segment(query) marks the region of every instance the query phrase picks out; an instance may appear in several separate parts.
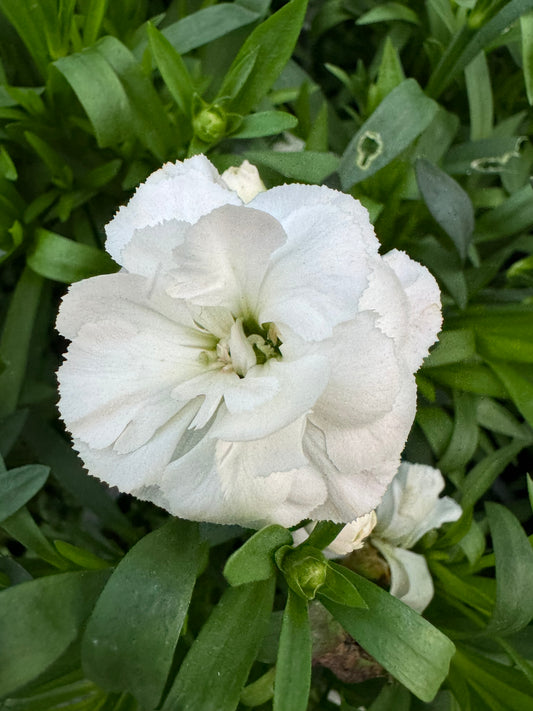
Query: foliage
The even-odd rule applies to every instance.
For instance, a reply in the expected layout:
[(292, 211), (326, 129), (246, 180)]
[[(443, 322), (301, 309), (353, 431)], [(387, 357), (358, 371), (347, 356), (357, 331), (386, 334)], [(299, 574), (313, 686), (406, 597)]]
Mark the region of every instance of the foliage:
[[(233, 0), (116, 0), (0, 0), (0, 314), (0, 455), (0, 709), (121, 711), (271, 709), (278, 711), (335, 709), (340, 694), (341, 708), (524, 711), (533, 705), (533, 552), (524, 527), (532, 526), (525, 474), (533, 440), (533, 191), (532, 186), (533, 0), (438, 0), (391, 2), (376, 0)], [(440, 467), (464, 512), (460, 521), (425, 536), (416, 549), (427, 557), (437, 594), (422, 618), (366, 577), (326, 560), (320, 552), (339, 530), (324, 523), (309, 542), (293, 549), (291, 533), (276, 525), (258, 532), (172, 520), (155, 507), (112, 492), (84, 473), (57, 419), (55, 373), (64, 346), (52, 328), (65, 284), (118, 268), (103, 251), (103, 226), (136, 185), (160, 165), (203, 152), (222, 170), (247, 158), (257, 165), (268, 187), (290, 181), (325, 184), (349, 192), (368, 208), (384, 250), (400, 248), (427, 266), (442, 286), (444, 331), (418, 375), (419, 409), (404, 456)], [(350, 683), (318, 664), (317, 614), (334, 637), (343, 627), (380, 665), (383, 676)]]

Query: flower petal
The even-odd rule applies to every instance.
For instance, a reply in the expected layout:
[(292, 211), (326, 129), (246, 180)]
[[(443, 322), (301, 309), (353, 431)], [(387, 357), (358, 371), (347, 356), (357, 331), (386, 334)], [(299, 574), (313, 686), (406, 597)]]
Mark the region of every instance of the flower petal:
[(308, 205), (292, 212), (281, 221), (288, 236), (287, 243), (273, 255), (260, 292), (259, 321), (287, 325), (305, 340), (314, 341), (330, 337), (335, 326), (354, 317), (358, 309), (358, 301), (367, 285), (368, 262), (377, 256), (377, 248), (372, 227), (365, 212), (358, 216), (360, 222), (355, 222), (353, 215), (339, 210), (332, 205)]
[(134, 195), (126, 206), (121, 207), (113, 219), (106, 227), (106, 250), (121, 265), (123, 248), (131, 241), (135, 230), (153, 226), (168, 220), (179, 220), (194, 224), (200, 217), (225, 204), (239, 205), (243, 204), (236, 193), (228, 189), (208, 159), (201, 154), (187, 160), (173, 164), (168, 163), (154, 173), (142, 184), (138, 187)]
[(440, 471), (430, 466), (403, 462), (377, 510), (378, 522), (375, 533), (382, 539), (402, 548), (411, 548), (427, 531), (440, 527), (443, 523), (457, 520), (462, 515), (462, 509), (457, 503), (448, 497), (438, 498), (445, 485), (444, 479)]
[(376, 537), (372, 537), (372, 543), (384, 556), (389, 566), (391, 574), (391, 580), (390, 593), (416, 611), (420, 613), (427, 607), (434, 595), (434, 588), (432, 578), (425, 557), (408, 550), (392, 546)]
[(176, 248), (173, 259), (180, 265), (172, 272), (173, 284), (167, 291), (171, 297), (188, 299), (195, 304), (228, 308), (236, 317), (241, 316), (245, 319), (256, 314), (257, 294), (272, 252), (285, 242), (286, 236), (279, 223), (267, 214), (253, 209), (228, 205), (214, 210), (203, 218), (188, 232), (184, 243)]
[(161, 271), (165, 272), (174, 266), (173, 257), (173, 250), (182, 243), (187, 232), (191, 227), (190, 223), (174, 219), (170, 219), (159, 223), (134, 230), (130, 240), (124, 247), (122, 251), (122, 265), (128, 272), (141, 275), (151, 279)]
[[(211, 436), (230, 441), (238, 441), (251, 440), (267, 436), (285, 427), (309, 411), (313, 407), (327, 383), (329, 375), (329, 366), (325, 357), (318, 355), (309, 355), (294, 361), (288, 361), (271, 359), (264, 364), (250, 369), (244, 379), (240, 381), (239, 387), (225, 393), (226, 409), (214, 425)], [(260, 402), (250, 399), (250, 391), (255, 392), (255, 380), (265, 381), (265, 384), (276, 383), (276, 387), (271, 389), (271, 397)]]

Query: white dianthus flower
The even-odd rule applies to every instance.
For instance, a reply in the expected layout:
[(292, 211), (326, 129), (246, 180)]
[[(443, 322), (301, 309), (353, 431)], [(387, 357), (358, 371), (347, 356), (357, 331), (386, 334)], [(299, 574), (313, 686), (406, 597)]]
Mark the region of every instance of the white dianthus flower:
[(441, 323), (438, 286), (427, 270), (396, 249), (382, 257), (365, 209), (351, 197), (325, 187), (293, 184), (258, 193), (246, 206), (203, 155), (165, 166), (151, 175), (108, 225), (106, 249), (122, 267), (121, 272), (76, 282), (63, 299), (56, 328), (72, 342), (59, 373), (61, 415), (90, 474), (184, 518), (257, 527), (274, 521), (288, 527), (307, 517), (347, 522), (374, 510), (393, 477), (415, 413), (416, 388), (413, 375), (435, 339)]

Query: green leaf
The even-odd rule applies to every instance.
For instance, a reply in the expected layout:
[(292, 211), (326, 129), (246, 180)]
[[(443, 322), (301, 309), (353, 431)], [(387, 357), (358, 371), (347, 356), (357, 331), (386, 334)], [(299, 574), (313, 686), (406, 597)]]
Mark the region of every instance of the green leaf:
[(473, 455), (477, 448), (479, 432), (476, 414), (476, 401), (471, 394), (455, 391), (454, 396), (455, 415), (452, 436), (447, 448), (437, 466), (446, 472), (453, 472), (457, 470), (463, 470)]
[(15, 165), (12, 160), (9, 154), (4, 146), (0, 146), (0, 175), (4, 176), (8, 180), (13, 181), (17, 180), (18, 174)]
[(90, 46), (95, 43), (98, 37), (108, 4), (108, 0), (89, 0), (85, 14), (83, 25), (83, 41), (85, 46)]
[(0, 0), (0, 10), (16, 30), (35, 62), (42, 75), (45, 76), (49, 58), (46, 32), (43, 32), (44, 27), (43, 6), (48, 3), (43, 2), (36, 5), (30, 0)]
[(392, 21), (403, 21), (419, 25), (420, 21), (416, 13), (411, 9), (400, 3), (394, 2), (381, 3), (377, 8), (376, 6), (359, 17), (356, 22), (357, 25), (364, 25), (381, 22)]
[(407, 689), (398, 684), (386, 684), (382, 687), (381, 691), (367, 711), (409, 711), (412, 697)]
[(260, 100), (269, 90), (289, 60), (296, 44), (306, 12), (308, 0), (291, 0), (254, 30), (243, 44), (229, 70), (228, 74), (232, 73), (234, 67), (241, 62), (243, 58), (257, 51), (257, 58), (253, 70), (249, 75), (242, 88), (234, 99), (229, 103), (229, 110), (245, 115), (256, 106)]
[(237, 131), (231, 134), (231, 138), (252, 138), (275, 135), (287, 130), (289, 130), (297, 126), (298, 120), (292, 115), (286, 112), (280, 111), (266, 111), (248, 115), (244, 118)]
[(69, 565), (58, 553), (43, 534), (26, 507), (24, 506), (2, 522), (0, 525), (10, 536), (35, 553), (41, 558), (53, 566), (61, 570), (67, 569)]
[(328, 546), (339, 534), (343, 529), (345, 524), (340, 524), (329, 521), (318, 521), (314, 527), (309, 536), (301, 545), (310, 546), (322, 550)]
[(327, 568), (326, 575), (326, 582), (318, 589), (318, 596), (320, 600), (323, 597), (346, 606), (353, 607), (367, 608), (368, 607), (365, 601), (351, 581), (346, 577), (345, 572), (346, 568), (337, 564), (330, 562)]
[(416, 174), (418, 186), (424, 200), (429, 210), (436, 221), (449, 236), (452, 240), (463, 262), (466, 258), (469, 245), (471, 241), (474, 227), (474, 212), (472, 204), (468, 195), (455, 180), (427, 160), (419, 159), (416, 163)]
[(160, 711), (233, 711), (237, 708), (239, 697), (257, 653), (269, 621), (275, 587), (274, 578), (248, 584), (226, 590), (193, 644), (182, 665), (174, 683)]
[(352, 608), (324, 599), (321, 602), (350, 635), (389, 672), (423, 701), (429, 701), (434, 697), (447, 674), (450, 660), (456, 649), (449, 639), (417, 613), (382, 589), (346, 568), (345, 574), (361, 593), (368, 605), (368, 609)]
[[(246, 0), (238, 0), (233, 3), (223, 2), (211, 7), (206, 7), (166, 27), (162, 32), (176, 50), (183, 55), (214, 40), (224, 36), (237, 29), (248, 25), (260, 19), (269, 4), (268, 0), (261, 3), (254, 2), (257, 7), (253, 9), (246, 5)], [(142, 44), (135, 50), (141, 54), (144, 48)]]
[(460, 362), (464, 360), (470, 359), (475, 356), (475, 340), (473, 331), (469, 329), (458, 329), (454, 330), (444, 331), (440, 333), (438, 342), (425, 359), (423, 363), (423, 368), (430, 368)]
[(491, 361), (489, 364), (505, 386), (515, 404), (528, 423), (533, 427), (533, 382), (522, 372), (520, 368), (512, 364), (501, 362)]
[(230, 585), (235, 586), (267, 579), (274, 575), (276, 570), (273, 557), (276, 550), (285, 545), (291, 545), (293, 541), (291, 533), (286, 529), (276, 523), (265, 527), (253, 535), (236, 551), (230, 557), (227, 561), (224, 570), (224, 574)]
[(533, 617), (533, 550), (524, 531), (515, 516), (505, 507), (499, 504), (488, 502), (486, 508), (491, 532), (496, 564), (496, 573), (497, 595), (493, 615), (486, 630), (486, 634), (498, 634), (509, 635), (519, 631), (529, 623)]
[(195, 86), (185, 65), (180, 55), (165, 36), (158, 31), (152, 24), (148, 22), (147, 29), (150, 47), (157, 66), (166, 85), (181, 111), (189, 118), (192, 114), (192, 108)]
[(477, 420), (479, 424), (485, 428), (508, 436), (514, 438), (528, 438), (529, 436), (524, 425), (519, 422), (505, 407), (489, 397), (481, 397), (477, 404)]
[(44, 577), (9, 588), (0, 593), (0, 636), (3, 642), (0, 646), (0, 696), (4, 697), (44, 672), (69, 646), (76, 638), (107, 578), (106, 571), (93, 572), (73, 572)]
[(30, 341), (40, 301), (43, 282), (42, 278), (27, 267), (22, 273), (13, 294), (5, 320), (0, 342), (0, 358), (6, 367), (0, 374), (0, 388), (2, 395), (0, 402), (0, 416), (5, 416), (15, 411), (25, 376), (30, 346)]
[(103, 689), (115, 691), (127, 691), (137, 698), (144, 707), (152, 708), (158, 705), (169, 672), (178, 638), (188, 609), (197, 572), (198, 558), (198, 524), (171, 518), (164, 526), (141, 539), (120, 562), (104, 589), (88, 622), (82, 645), (82, 660), (85, 673)]
[(370, 117), (363, 125), (348, 145), (343, 155), (339, 169), (343, 189), (348, 190), (355, 184), (372, 175), (392, 161), (420, 135), (429, 125), (438, 111), (438, 105), (426, 97), (415, 80), (411, 78), (405, 80), (388, 94)]
[(250, 162), (270, 168), (278, 172), (283, 176), (301, 182), (315, 184), (321, 184), (332, 173), (337, 170), (339, 163), (338, 157), (331, 153), (324, 153), (308, 151), (300, 152), (282, 152), (278, 153), (271, 151), (247, 151), (244, 155)]
[(520, 17), (522, 59), (525, 84), (529, 104), (533, 106), (533, 12), (530, 12)]
[(528, 494), (530, 505), (533, 511), (533, 480), (529, 474), (526, 475), (527, 479), (527, 484)]
[(0, 471), (0, 521), (4, 520), (13, 514), (30, 500), (44, 485), (49, 473), (49, 468), (41, 465), (36, 464), (24, 466), (8, 471)]
[(533, 224), (533, 187), (528, 184), (513, 194), (499, 206), (486, 212), (477, 220), (475, 232), (475, 242), (481, 242), (500, 239), (528, 230)]
[(119, 268), (107, 253), (85, 244), (79, 243), (44, 229), (37, 229), (35, 242), (28, 254), (28, 265), (38, 274), (44, 277), (65, 283), (70, 283), (101, 274), (113, 273)]
[(501, 10), (479, 29), (466, 24), (450, 44), (430, 78), (427, 88), (428, 94), (434, 98), (438, 97), (456, 76), (491, 42), (499, 36), (518, 19), (533, 8), (533, 0), (513, 0), (505, 3)]
[(490, 137), (493, 127), (493, 100), (488, 63), (484, 52), (480, 52), (465, 68), (465, 75), (470, 115), (470, 139), (473, 141)]
[(492, 485), (497, 477), (503, 472), (506, 467), (526, 445), (526, 440), (515, 440), (509, 444), (495, 451), (483, 459), (471, 469), (465, 478), (462, 487), (462, 497), (460, 501), (463, 510), (473, 507), (478, 500), (485, 494)]
[(57, 550), (63, 558), (72, 562), (79, 567), (90, 570), (98, 570), (110, 568), (110, 563), (102, 559), (89, 551), (61, 540), (55, 540), (54, 544)]
[(311, 683), (311, 634), (308, 610), (308, 602), (289, 589), (287, 601), (283, 617), (276, 668), (273, 709), (277, 711), (306, 711)]

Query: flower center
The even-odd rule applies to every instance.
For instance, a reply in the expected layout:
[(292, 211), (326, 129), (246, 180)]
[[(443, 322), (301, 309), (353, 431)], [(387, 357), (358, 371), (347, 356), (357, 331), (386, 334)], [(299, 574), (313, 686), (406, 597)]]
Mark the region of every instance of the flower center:
[(250, 318), (245, 319), (237, 318), (231, 327), (229, 335), (219, 338), (214, 349), (201, 351), (199, 358), (203, 365), (220, 368), (226, 372), (235, 372), (239, 377), (244, 378), (248, 370), (253, 366), (263, 364), (271, 358), (281, 359), (282, 355), (280, 348), (282, 343), (274, 323), (267, 323), (260, 325), (254, 320)]

